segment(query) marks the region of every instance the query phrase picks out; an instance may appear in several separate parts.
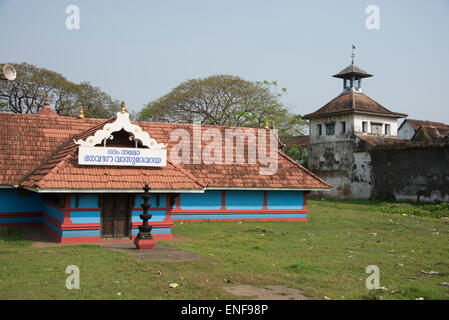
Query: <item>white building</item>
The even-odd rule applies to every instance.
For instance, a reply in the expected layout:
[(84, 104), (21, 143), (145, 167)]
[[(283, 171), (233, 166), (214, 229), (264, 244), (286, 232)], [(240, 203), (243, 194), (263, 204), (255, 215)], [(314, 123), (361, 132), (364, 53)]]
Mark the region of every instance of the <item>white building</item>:
[(313, 113), (308, 114), (303, 117), (309, 120), (309, 143), (308, 147), (309, 161), (309, 168), (333, 186), (332, 190), (324, 196), (334, 198), (370, 198), (372, 194), (372, 176), (369, 149), (379, 143), (390, 143), (398, 140), (397, 134), (398, 130), (397, 123), (397, 118), (405, 118), (407, 114), (392, 112), (362, 93), (362, 79), (373, 76), (354, 64), (354, 58), (352, 63), (333, 77), (343, 79), (343, 90), (341, 94)]

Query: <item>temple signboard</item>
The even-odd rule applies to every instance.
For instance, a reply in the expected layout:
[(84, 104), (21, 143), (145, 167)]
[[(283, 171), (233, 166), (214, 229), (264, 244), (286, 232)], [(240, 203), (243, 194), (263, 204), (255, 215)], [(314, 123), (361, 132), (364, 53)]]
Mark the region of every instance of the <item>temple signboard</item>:
[(167, 151), (164, 149), (131, 148), (111, 147), (98, 147), (80, 146), (78, 156), (78, 164), (83, 165), (121, 166), (151, 166), (162, 167), (166, 166)]

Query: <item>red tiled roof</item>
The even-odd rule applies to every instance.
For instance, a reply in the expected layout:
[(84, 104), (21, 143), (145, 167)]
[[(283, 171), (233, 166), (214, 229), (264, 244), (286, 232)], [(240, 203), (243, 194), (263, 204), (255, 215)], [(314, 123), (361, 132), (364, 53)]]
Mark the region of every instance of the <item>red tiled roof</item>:
[(50, 117), (42, 115), (0, 113), (0, 127), (2, 131), (0, 135), (0, 185), (17, 185), (22, 177), (34, 169), (45, 160), (64, 143), (70, 138), (87, 130), (93, 126), (106, 121), (103, 119), (84, 119), (82, 120), (70, 117)]
[(48, 106), (44, 106), (44, 107), (40, 109), (37, 113), (38, 115), (53, 116), (58, 116), (58, 115), (52, 108)]
[(405, 114), (392, 112), (364, 94), (355, 92), (350, 92), (346, 93), (343, 93), (338, 96), (316, 111), (312, 113), (303, 116), (303, 118), (308, 119), (329, 115), (349, 113), (353, 112), (360, 113), (393, 117), (398, 118), (402, 118), (408, 116)]
[(294, 144), (294, 145), (306, 147), (309, 145), (309, 136), (307, 135), (303, 136), (296, 136), (291, 138), (291, 140), (286, 141), (286, 142)]
[(446, 141), (449, 137), (449, 126), (445, 127), (427, 126), (420, 126), (415, 133), (411, 139), (411, 140), (418, 141), (423, 141), (436, 142), (445, 139)]
[(444, 123), (429, 121), (410, 119), (405, 119), (399, 128), (399, 129), (407, 122), (416, 130), (417, 130), (421, 127), (432, 127), (444, 129), (449, 129), (449, 125), (448, 125)]
[(356, 136), (360, 139), (364, 141), (371, 147), (373, 147), (381, 144), (384, 145), (391, 145), (399, 143), (401, 143), (407, 140), (395, 137), (375, 136), (370, 135), (356, 134)]
[[(0, 125), (6, 131), (0, 137), (1, 152), (0, 157), (0, 185), (21, 185), (25, 187), (44, 189), (111, 190), (140, 189), (145, 182), (149, 183), (150, 188), (160, 190), (202, 190), (206, 187), (247, 188), (325, 189), (331, 188), (328, 184), (283, 154), (279, 152), (277, 173), (273, 175), (259, 175), (259, 165), (255, 164), (209, 165), (205, 164), (175, 165), (170, 161), (170, 150), (178, 141), (169, 141), (172, 130), (183, 128), (192, 134), (192, 125), (142, 122), (134, 122), (159, 142), (168, 144), (167, 151), (167, 167), (115, 167), (83, 166), (77, 164), (77, 153), (78, 147), (72, 140), (84, 139), (103, 127), (104, 123), (115, 119), (78, 119), (70, 117), (52, 117), (37, 115), (11, 114), (0, 114)], [(226, 128), (202, 126), (203, 131), (212, 128), (218, 129), (223, 133)]]

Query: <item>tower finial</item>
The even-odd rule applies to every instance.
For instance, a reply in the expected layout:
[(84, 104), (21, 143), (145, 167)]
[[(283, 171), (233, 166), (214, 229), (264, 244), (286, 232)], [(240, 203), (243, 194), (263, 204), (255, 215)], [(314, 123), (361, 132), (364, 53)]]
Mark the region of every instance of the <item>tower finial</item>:
[(267, 119), (264, 121), (264, 127), (265, 129), (269, 129), (269, 123)]
[(84, 119), (84, 110), (82, 105), (79, 110), (79, 114), (78, 118), (80, 119)]
[(123, 100), (121, 103), (121, 112), (123, 115), (126, 111), (125, 107), (125, 103)]
[(48, 94), (47, 92), (44, 100), (44, 107), (50, 107), (50, 101), (48, 95)]
[(352, 52), (351, 56), (352, 60), (352, 64), (354, 64), (355, 52), (355, 48), (356, 48), (353, 44), (352, 46)]

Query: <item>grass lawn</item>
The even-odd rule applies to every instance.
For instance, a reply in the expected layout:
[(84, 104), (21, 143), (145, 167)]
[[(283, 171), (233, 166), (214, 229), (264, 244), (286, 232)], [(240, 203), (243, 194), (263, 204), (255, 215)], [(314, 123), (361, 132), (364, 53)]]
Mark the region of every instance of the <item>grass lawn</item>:
[[(19, 231), (11, 229), (8, 236), (0, 231), (0, 299), (236, 299), (240, 298), (225, 291), (222, 287), (246, 284), (262, 287), (269, 285), (280, 285), (301, 290), (305, 296), (319, 300), (325, 296), (335, 299), (369, 299), (382, 297), (386, 299), (449, 299), (449, 287), (440, 284), (449, 281), (449, 222), (440, 216), (449, 216), (449, 207), (443, 204), (438, 207), (387, 203), (376, 201), (334, 201), (308, 200), (309, 220), (305, 222), (228, 222), (176, 223), (173, 232), (196, 240), (181, 242), (161, 242), (201, 255), (201, 259), (184, 262), (162, 262), (136, 259), (133, 255), (107, 249), (94, 245), (73, 245), (39, 248), (31, 246), (29, 241), (23, 239)], [(386, 288), (375, 292), (366, 289), (365, 280), (369, 275), (364, 272), (368, 265), (377, 265), (380, 270), (380, 286)], [(77, 265), (80, 270), (80, 290), (68, 290), (65, 286), (67, 265)], [(178, 288), (170, 288), (169, 283), (180, 283)], [(433, 274), (423, 273), (431, 271), (438, 272)]]

